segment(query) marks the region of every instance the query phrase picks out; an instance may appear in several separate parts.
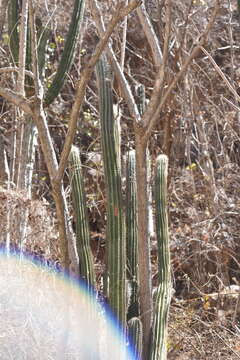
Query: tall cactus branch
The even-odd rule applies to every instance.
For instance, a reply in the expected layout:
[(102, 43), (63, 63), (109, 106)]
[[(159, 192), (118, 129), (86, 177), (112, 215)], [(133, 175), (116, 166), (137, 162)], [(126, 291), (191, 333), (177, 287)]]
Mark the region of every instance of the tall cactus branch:
[(126, 262), (124, 224), (120, 166), (119, 161), (120, 145), (119, 140), (120, 136), (117, 129), (119, 128), (113, 113), (113, 105), (111, 79), (105, 57), (102, 57), (97, 66), (97, 73), (100, 101), (101, 134), (106, 186), (107, 202), (107, 261), (108, 293), (110, 305), (124, 328), (126, 319), (125, 302), (125, 268)]
[(11, 0), (9, 1), (8, 10), (8, 30), (10, 42), (10, 48), (14, 62), (17, 64), (18, 63), (19, 49), (19, 37), (18, 33), (19, 17), (19, 7), (18, 0)]
[(64, 81), (68, 71), (70, 70), (72, 63), (77, 40), (79, 35), (80, 27), (82, 23), (85, 5), (85, 0), (75, 0), (74, 7), (72, 14), (72, 17), (67, 37), (61, 59), (58, 68), (57, 72), (54, 78), (52, 83), (47, 92), (45, 98), (45, 103), (48, 105), (52, 103), (59, 93), (64, 83)]
[(170, 257), (168, 225), (167, 206), (167, 175), (168, 159), (166, 155), (160, 155), (157, 159), (156, 164), (155, 187), (156, 224), (156, 230), (158, 246), (158, 259), (159, 285), (157, 290), (153, 326), (153, 332), (151, 348), (151, 353), (150, 360), (166, 360), (167, 356), (167, 324), (171, 293)]
[(138, 253), (137, 230), (136, 199), (136, 169), (135, 154), (135, 150), (130, 150), (127, 155), (126, 187), (126, 240), (127, 262), (127, 274), (129, 286), (128, 286), (130, 294), (129, 298), (127, 318), (129, 320), (133, 317), (139, 316), (138, 289), (138, 283), (139, 279), (138, 272)]

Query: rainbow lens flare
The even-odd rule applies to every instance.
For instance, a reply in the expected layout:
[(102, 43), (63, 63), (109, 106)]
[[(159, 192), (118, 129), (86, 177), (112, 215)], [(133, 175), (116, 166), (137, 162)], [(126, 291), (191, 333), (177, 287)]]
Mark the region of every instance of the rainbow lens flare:
[(122, 341), (116, 321), (94, 298), (87, 293), (85, 288), (60, 274), (25, 258), (21, 260), (18, 256), (0, 254), (0, 360), (7, 360), (84, 360), (106, 360), (110, 359), (127, 360), (134, 360), (130, 350)]

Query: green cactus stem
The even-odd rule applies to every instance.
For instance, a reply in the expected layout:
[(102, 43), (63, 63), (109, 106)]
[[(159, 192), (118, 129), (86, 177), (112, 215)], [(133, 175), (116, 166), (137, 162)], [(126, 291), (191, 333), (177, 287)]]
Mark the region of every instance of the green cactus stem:
[(19, 49), (19, 37), (18, 33), (19, 17), (19, 4), (18, 0), (9, 0), (8, 9), (8, 28), (9, 40), (10, 38), (9, 44), (12, 56), (15, 63), (16, 64), (18, 63)]
[(127, 274), (128, 282), (129, 298), (128, 305), (127, 320), (129, 320), (133, 317), (139, 316), (138, 287), (138, 282), (139, 278), (138, 273), (138, 252), (137, 231), (136, 200), (136, 171), (135, 150), (132, 150), (127, 153), (126, 183), (126, 232), (127, 266)]
[[(39, 75), (41, 80), (43, 80), (45, 71), (46, 54), (47, 44), (48, 43), (51, 32), (51, 31), (48, 27), (42, 26), (41, 18), (37, 17), (36, 17), (35, 21), (36, 21), (37, 36), (38, 42), (38, 47), (37, 51), (38, 57)], [(27, 42), (26, 65), (27, 70), (31, 70), (32, 65), (31, 46), (31, 35), (29, 29), (28, 31)], [(28, 98), (34, 94), (34, 82), (32, 78), (28, 77), (26, 77), (25, 86), (25, 91)]]
[(46, 50), (47, 46), (51, 33), (51, 31), (49, 27), (43, 26), (40, 18), (36, 17), (37, 39), (38, 37), (38, 61), (40, 78), (42, 78), (44, 77), (44, 73), (46, 58)]
[[(14, 62), (17, 64), (19, 55), (19, 41), (18, 28), (21, 11), (18, 0), (10, 0), (8, 7), (8, 23), (9, 43)], [(36, 17), (36, 21), (38, 44), (38, 53), (39, 71), (41, 78), (43, 75), (46, 57), (46, 48), (48, 40), (50, 36), (51, 30), (43, 25), (42, 27), (41, 19), (38, 17)], [(31, 36), (28, 28), (27, 40), (26, 63), (26, 69), (31, 70), (32, 61), (31, 58)], [(33, 95), (33, 91), (34, 87), (32, 78), (26, 77), (25, 89), (27, 96)]]
[(118, 126), (113, 114), (112, 83), (105, 57), (102, 58), (97, 65), (97, 74), (100, 102), (101, 135), (106, 187), (107, 203), (107, 271), (108, 289), (107, 294), (111, 307), (124, 329), (126, 320), (125, 289), (126, 273), (125, 269), (126, 265), (126, 260), (125, 245), (126, 241), (124, 231), (123, 203), (122, 199), (121, 176), (119, 160), (120, 148), (119, 135), (117, 134)]
[(142, 329), (142, 325), (141, 320), (137, 317), (132, 317), (128, 322), (128, 335), (130, 342), (130, 343), (132, 346), (132, 352), (134, 360), (140, 360), (142, 355), (142, 335), (143, 330)]
[(156, 161), (155, 190), (156, 221), (156, 231), (158, 246), (158, 258), (159, 280), (159, 285), (157, 291), (154, 312), (154, 318), (152, 332), (152, 338), (150, 360), (166, 360), (167, 356), (167, 325), (171, 294), (171, 285), (170, 262), (169, 236), (168, 229), (167, 202), (167, 177), (168, 159), (166, 155), (159, 155)]
[(71, 186), (73, 205), (76, 221), (76, 242), (77, 250), (79, 258), (79, 266), (80, 276), (85, 282), (87, 286), (90, 293), (95, 285), (95, 279), (92, 254), (90, 246), (90, 242), (89, 225), (85, 198), (84, 185), (82, 174), (80, 157), (78, 148), (76, 146), (72, 146), (69, 158), (69, 168), (70, 172)]
[(45, 101), (46, 105), (51, 104), (58, 95), (64, 83), (65, 78), (67, 74), (71, 67), (73, 61), (76, 44), (79, 34), (84, 12), (85, 6), (85, 0), (75, 0), (74, 5), (74, 9), (73, 9), (71, 21), (69, 29), (64, 48), (58, 68), (57, 72), (46, 94)]

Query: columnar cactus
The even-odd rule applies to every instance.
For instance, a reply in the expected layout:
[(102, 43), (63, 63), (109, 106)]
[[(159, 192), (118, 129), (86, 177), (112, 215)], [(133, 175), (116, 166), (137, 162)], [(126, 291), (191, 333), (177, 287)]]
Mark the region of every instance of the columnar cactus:
[(93, 259), (91, 250), (90, 245), (90, 240), (89, 225), (86, 205), (84, 187), (84, 182), (82, 176), (81, 164), (79, 152), (78, 148), (76, 146), (72, 146), (69, 158), (70, 181), (71, 187), (72, 197), (76, 223), (76, 241), (77, 251), (79, 258), (79, 268), (80, 278), (84, 280), (86, 284), (89, 291), (91, 291), (95, 285), (95, 278), (93, 264)]
[(128, 323), (128, 335), (130, 343), (132, 347), (132, 352), (134, 360), (139, 360), (141, 359), (142, 351), (142, 324), (140, 319), (136, 317), (134, 317), (130, 319)]
[(52, 32), (48, 27), (42, 25), (41, 19), (40, 18), (36, 18), (37, 38), (38, 36), (39, 41), (38, 46), (38, 62), (40, 79), (44, 78), (45, 72), (46, 52), (47, 45)]
[(168, 158), (164, 154), (157, 157), (156, 165), (155, 186), (156, 225), (156, 231), (158, 246), (158, 261), (159, 283), (156, 296), (152, 336), (151, 353), (149, 358), (152, 360), (165, 360), (167, 355), (167, 324), (171, 293), (170, 259), (168, 224), (167, 207), (167, 176)]
[[(74, 56), (74, 53), (82, 22), (85, 6), (85, 0), (75, 0), (71, 21), (62, 56), (55, 76), (50, 86), (47, 91), (45, 98), (45, 104), (47, 105), (51, 104), (58, 95), (64, 83), (68, 71), (70, 70)], [(8, 10), (8, 27), (10, 42), (10, 46), (13, 58), (15, 63), (18, 63), (19, 42), (19, 38), (17, 29), (21, 12), (18, 0), (10, 0)], [(41, 27), (41, 21), (37, 17), (36, 22), (38, 32), (38, 36), (40, 40), (38, 48), (39, 65), (40, 75), (42, 72), (44, 67), (45, 59), (47, 38), (50, 34), (49, 29)], [(28, 46), (27, 53), (27, 63), (31, 64), (31, 52)]]
[[(19, 51), (19, 39), (18, 30), (19, 22), (21, 15), (21, 9), (19, 5), (19, 0), (10, 0), (8, 7), (8, 25), (9, 43), (11, 52), (13, 59), (16, 64), (18, 63)], [(40, 18), (36, 17), (37, 36), (39, 40), (38, 48), (39, 66), (39, 71), (41, 75), (44, 68), (46, 57), (46, 48), (47, 42), (51, 32), (49, 28), (42, 26)], [(26, 63), (27, 70), (31, 68), (30, 32), (28, 28), (27, 46)]]
[(136, 183), (135, 154), (135, 150), (132, 150), (127, 153), (126, 183), (126, 238), (127, 260), (127, 267), (128, 289), (129, 298), (128, 305), (128, 309), (127, 318), (128, 320), (139, 315), (138, 290), (138, 266), (137, 264), (138, 260), (137, 225), (136, 206)]
[(125, 284), (126, 278), (125, 272), (126, 260), (125, 235), (124, 226), (123, 207), (121, 183), (121, 176), (119, 160), (120, 146), (119, 137), (117, 133), (118, 127), (113, 112), (113, 105), (111, 79), (106, 59), (102, 57), (97, 66), (97, 73), (100, 102), (101, 133), (104, 168), (106, 186), (107, 204), (107, 232), (106, 236), (107, 244), (107, 275), (108, 289), (107, 293), (110, 305), (121, 324), (125, 328), (126, 315), (125, 300), (126, 288)]
[(19, 49), (19, 38), (18, 34), (19, 16), (19, 4), (18, 0), (11, 0), (9, 1), (8, 10), (8, 32), (10, 41), (9, 41), (11, 52), (11, 54), (15, 63), (18, 63)]
[(45, 98), (45, 102), (47, 105), (51, 104), (58, 95), (64, 83), (65, 78), (67, 74), (71, 67), (74, 55), (76, 43), (79, 36), (80, 28), (82, 22), (85, 6), (85, 0), (75, 0), (72, 15), (71, 21), (63, 52), (58, 68), (57, 72), (54, 78), (52, 83), (47, 92)]

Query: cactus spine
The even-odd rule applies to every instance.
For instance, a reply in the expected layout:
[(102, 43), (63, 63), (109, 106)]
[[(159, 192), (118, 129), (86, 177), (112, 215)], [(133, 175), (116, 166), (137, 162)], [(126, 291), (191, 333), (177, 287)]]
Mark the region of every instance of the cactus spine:
[(118, 126), (113, 114), (113, 105), (111, 79), (105, 57), (102, 57), (97, 66), (97, 73), (100, 103), (101, 134), (105, 176), (107, 201), (107, 269), (108, 295), (110, 305), (121, 324), (125, 327), (126, 316), (125, 301), (125, 283), (126, 277), (125, 273), (126, 257), (123, 209), (121, 183), (121, 176), (119, 159), (120, 149), (119, 134), (117, 134)]
[(85, 6), (85, 0), (75, 0), (71, 21), (67, 37), (61, 59), (58, 68), (57, 72), (55, 76), (51, 85), (46, 93), (45, 102), (48, 105), (52, 103), (59, 93), (64, 83), (65, 78), (67, 73), (71, 67), (74, 55), (75, 47), (78, 37), (83, 17)]
[(131, 345), (132, 343), (132, 347), (133, 351), (132, 352), (134, 360), (139, 360), (141, 359), (142, 351), (142, 324), (140, 319), (136, 317), (134, 317), (130, 319), (128, 323), (128, 334)]
[(80, 157), (78, 148), (76, 146), (72, 146), (69, 159), (70, 166), (71, 184), (72, 197), (73, 201), (73, 206), (76, 219), (76, 242), (77, 250), (79, 258), (79, 268), (80, 276), (85, 282), (89, 291), (94, 287), (95, 283), (95, 278), (93, 264), (93, 259), (91, 250), (90, 245), (90, 240), (89, 227), (86, 204), (85, 198), (84, 185), (82, 174)]
[(159, 155), (156, 162), (155, 189), (156, 222), (156, 230), (158, 245), (158, 258), (159, 280), (159, 285), (157, 290), (153, 325), (151, 350), (150, 359), (153, 360), (165, 360), (167, 356), (167, 324), (171, 293), (170, 259), (168, 224), (167, 207), (167, 175), (168, 159), (166, 155)]

